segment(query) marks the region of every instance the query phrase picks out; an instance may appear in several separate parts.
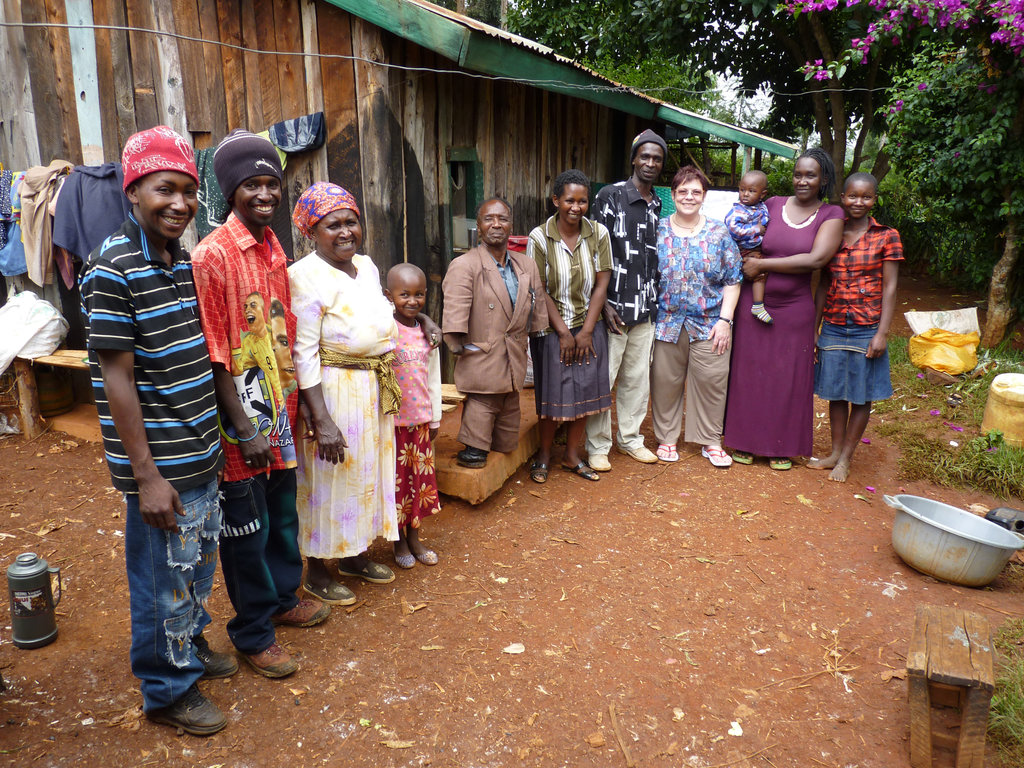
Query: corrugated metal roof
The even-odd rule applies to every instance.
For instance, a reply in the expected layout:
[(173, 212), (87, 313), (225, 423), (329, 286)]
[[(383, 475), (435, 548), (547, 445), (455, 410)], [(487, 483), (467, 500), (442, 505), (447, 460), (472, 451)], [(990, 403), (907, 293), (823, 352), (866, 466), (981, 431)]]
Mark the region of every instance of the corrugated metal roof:
[[(419, 44), (455, 61), (468, 70), (517, 79), (540, 88), (568, 94), (632, 114), (682, 127), (694, 133), (714, 136), (788, 157), (796, 157), (798, 146), (747, 129), (710, 118), (649, 96), (639, 91), (614, 81), (539, 43), (423, 0), (325, 0), (403, 38)], [(508, 52), (518, 51), (544, 61), (533, 60), (533, 64), (562, 76), (557, 79), (532, 76), (522, 70), (531, 63), (524, 62), (522, 54), (517, 58), (496, 56), (487, 51), (475, 51), (473, 44), (474, 34), (511, 47)]]

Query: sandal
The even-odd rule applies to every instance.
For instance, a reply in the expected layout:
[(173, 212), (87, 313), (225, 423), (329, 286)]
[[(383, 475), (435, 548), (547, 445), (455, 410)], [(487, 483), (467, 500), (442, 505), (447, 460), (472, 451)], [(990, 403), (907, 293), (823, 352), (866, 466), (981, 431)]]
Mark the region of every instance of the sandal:
[(712, 465), (717, 468), (729, 468), (734, 461), (721, 447), (717, 446), (714, 447), (706, 446), (701, 449), (701, 455), (709, 460)]
[(770, 468), (777, 471), (785, 471), (792, 468), (792, 462), (789, 458), (781, 457), (778, 457), (770, 459), (769, 464)]
[(351, 605), (355, 603), (357, 599), (355, 594), (345, 586), (332, 580), (328, 585), (321, 587), (308, 582), (303, 582), (303, 590), (310, 595), (319, 598), (323, 603), (334, 605)]
[(600, 478), (597, 472), (596, 472), (585, 463), (581, 461), (576, 466), (572, 467), (566, 465), (562, 465), (563, 469), (591, 481), (598, 481)]
[(548, 481), (549, 468), (548, 464), (539, 461), (535, 461), (531, 464), (530, 471), (530, 477), (535, 483), (542, 484)]
[(658, 459), (666, 462), (673, 463), (678, 461), (679, 457), (676, 445), (672, 444), (659, 444), (656, 453)]
[(745, 465), (752, 465), (754, 461), (754, 455), (746, 451), (734, 450), (732, 454), (732, 458), (734, 462)]
[(343, 567), (340, 561), (338, 569), (340, 574), (360, 578), (370, 583), (377, 584), (386, 584), (394, 581), (395, 575), (393, 571), (382, 564), (371, 561), (367, 561), (366, 565), (362, 568), (358, 570), (350, 570)]

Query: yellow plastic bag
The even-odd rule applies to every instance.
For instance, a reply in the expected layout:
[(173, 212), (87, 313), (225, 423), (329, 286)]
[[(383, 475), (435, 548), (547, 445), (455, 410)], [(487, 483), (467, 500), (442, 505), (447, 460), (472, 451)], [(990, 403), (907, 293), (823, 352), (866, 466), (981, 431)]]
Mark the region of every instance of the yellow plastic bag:
[(957, 375), (974, 369), (977, 365), (976, 349), (980, 341), (979, 333), (962, 334), (937, 328), (931, 328), (923, 333), (910, 337), (908, 351), (911, 362), (918, 368), (929, 368), (953, 375)]

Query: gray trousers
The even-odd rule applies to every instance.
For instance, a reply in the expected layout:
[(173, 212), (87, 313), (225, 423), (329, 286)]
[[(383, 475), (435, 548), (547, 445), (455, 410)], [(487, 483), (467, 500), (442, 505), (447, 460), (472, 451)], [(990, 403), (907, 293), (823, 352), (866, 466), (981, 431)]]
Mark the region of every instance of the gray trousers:
[(677, 445), (684, 414), (684, 384), (686, 395), (685, 441), (705, 445), (720, 445), (723, 429), (730, 360), (730, 352), (720, 355), (713, 353), (710, 339), (690, 343), (684, 328), (677, 343), (654, 340), (651, 374), (651, 401), (654, 432), (659, 444)]

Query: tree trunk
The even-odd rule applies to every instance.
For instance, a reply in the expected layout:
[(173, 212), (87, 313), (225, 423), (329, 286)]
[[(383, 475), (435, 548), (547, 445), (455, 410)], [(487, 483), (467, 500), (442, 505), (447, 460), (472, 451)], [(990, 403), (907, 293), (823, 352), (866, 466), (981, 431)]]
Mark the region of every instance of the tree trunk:
[(1019, 257), (1018, 238), (1018, 223), (1016, 218), (1012, 216), (1008, 218), (1002, 258), (995, 264), (989, 292), (986, 321), (981, 340), (982, 347), (994, 347), (1004, 338), (1007, 328), (1014, 318), (1014, 311), (1010, 303), (1008, 288), (1009, 279)]

